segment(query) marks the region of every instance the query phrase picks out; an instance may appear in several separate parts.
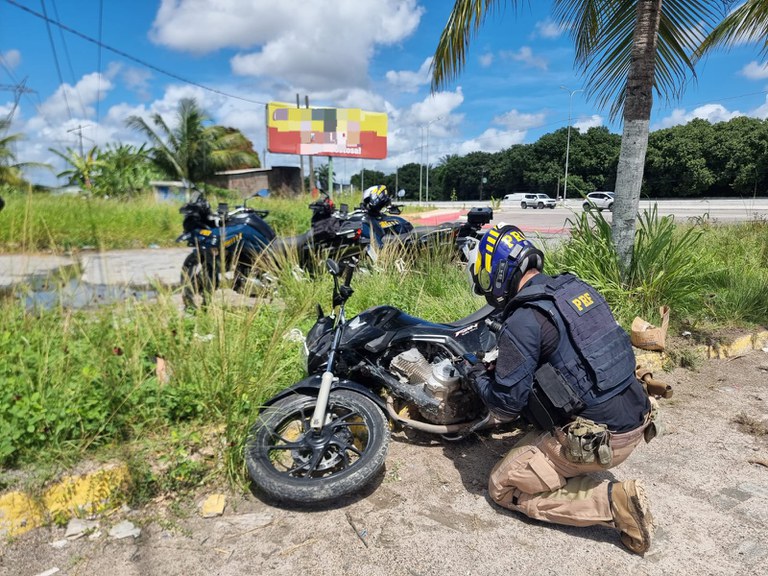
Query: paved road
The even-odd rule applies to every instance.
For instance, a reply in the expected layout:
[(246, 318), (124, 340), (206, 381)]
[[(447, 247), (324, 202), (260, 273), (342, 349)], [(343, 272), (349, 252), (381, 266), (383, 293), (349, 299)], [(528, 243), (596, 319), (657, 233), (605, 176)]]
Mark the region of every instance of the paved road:
[[(91, 285), (150, 287), (156, 283), (171, 285), (178, 283), (183, 260), (189, 252), (189, 248), (175, 248), (109, 251), (104, 253), (83, 251), (77, 258), (57, 255), (0, 255), (0, 290), (9, 288), (23, 281), (42, 277), (62, 267), (79, 267), (81, 282)], [(752, 200), (678, 200), (658, 201), (658, 208), (661, 215), (672, 215), (681, 220), (709, 214), (710, 218), (725, 222), (745, 221), (756, 218), (768, 218), (768, 198)], [(514, 223), (529, 233), (537, 233), (545, 237), (559, 237), (569, 229), (568, 219), (582, 212), (579, 201), (570, 200), (564, 205), (559, 205), (554, 209), (535, 210), (531, 209), (523, 210), (518, 206), (506, 204), (495, 210), (494, 222)], [(464, 210), (477, 205), (490, 205), (486, 203), (439, 202), (434, 204), (436, 210), (421, 216), (432, 215), (439, 219), (449, 216), (453, 218)], [(650, 208), (650, 201), (641, 201), (640, 210)], [(606, 219), (611, 220), (611, 212), (603, 211)]]

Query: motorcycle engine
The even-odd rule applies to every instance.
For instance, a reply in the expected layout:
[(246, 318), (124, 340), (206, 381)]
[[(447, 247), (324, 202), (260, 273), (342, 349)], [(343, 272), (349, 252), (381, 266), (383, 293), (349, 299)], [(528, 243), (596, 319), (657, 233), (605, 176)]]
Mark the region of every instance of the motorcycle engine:
[(479, 400), (462, 386), (461, 375), (448, 357), (436, 357), (430, 363), (417, 348), (413, 347), (395, 356), (390, 363), (390, 369), (400, 378), (401, 382), (419, 388), (428, 399), (433, 400), (428, 405), (416, 402), (416, 406), (422, 418), (433, 423), (451, 423), (466, 420), (475, 412)]

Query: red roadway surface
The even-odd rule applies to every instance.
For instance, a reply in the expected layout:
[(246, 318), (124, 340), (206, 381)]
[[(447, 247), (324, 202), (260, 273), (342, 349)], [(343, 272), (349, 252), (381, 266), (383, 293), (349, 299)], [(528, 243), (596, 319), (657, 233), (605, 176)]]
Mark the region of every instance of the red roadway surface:
[[(433, 226), (448, 222), (454, 221), (467, 214), (468, 210), (457, 210), (453, 212), (447, 212), (426, 216), (420, 218), (415, 215), (410, 220), (415, 226)], [(524, 232), (536, 232), (556, 234), (567, 233), (567, 228), (547, 228), (519, 225), (518, 227)], [(484, 228), (489, 228), (487, 224)]]

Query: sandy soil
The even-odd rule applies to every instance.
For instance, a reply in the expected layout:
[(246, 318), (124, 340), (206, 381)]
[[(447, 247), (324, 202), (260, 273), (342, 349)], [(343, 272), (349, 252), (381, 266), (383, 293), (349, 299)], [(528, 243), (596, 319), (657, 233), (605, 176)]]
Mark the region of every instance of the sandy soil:
[[(195, 502), (188, 503), (189, 514), (165, 515), (158, 509), (124, 512), (100, 519), (100, 532), (56, 548), (50, 544), (64, 539), (64, 529), (53, 527), (35, 530), (0, 548), (0, 575), (21, 576), (44, 574), (77, 575), (284, 575), (310, 572), (315, 575), (476, 575), (515, 574), (538, 575), (755, 575), (768, 573), (768, 440), (768, 354), (758, 351), (736, 359), (706, 362), (697, 373), (680, 369), (662, 377), (675, 388), (674, 398), (662, 401), (668, 430), (665, 436), (639, 448), (624, 464), (605, 474), (619, 479), (642, 478), (648, 487), (657, 526), (653, 549), (643, 558), (630, 554), (621, 546), (616, 531), (603, 528), (572, 528), (547, 525), (495, 507), (487, 498), (486, 477), (493, 464), (511, 447), (519, 431), (507, 430), (451, 444), (435, 442), (427, 436), (394, 436), (385, 471), (371, 490), (332, 509), (306, 511), (275, 508), (253, 496), (230, 495), (224, 516), (204, 520), (195, 511)], [(142, 528), (140, 537), (117, 540), (107, 536), (110, 527), (127, 518)], [(750, 432), (733, 422), (740, 414), (753, 424)]]

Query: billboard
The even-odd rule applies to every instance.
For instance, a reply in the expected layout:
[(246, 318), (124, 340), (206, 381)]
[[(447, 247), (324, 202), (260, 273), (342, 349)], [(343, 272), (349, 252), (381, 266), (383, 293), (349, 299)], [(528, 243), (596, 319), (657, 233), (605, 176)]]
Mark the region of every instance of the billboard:
[(387, 155), (387, 117), (385, 113), (370, 112), (359, 109), (315, 108), (300, 108), (284, 103), (271, 102), (267, 104), (267, 149), (273, 153), (320, 156), (330, 156), (375, 159), (384, 159)]

